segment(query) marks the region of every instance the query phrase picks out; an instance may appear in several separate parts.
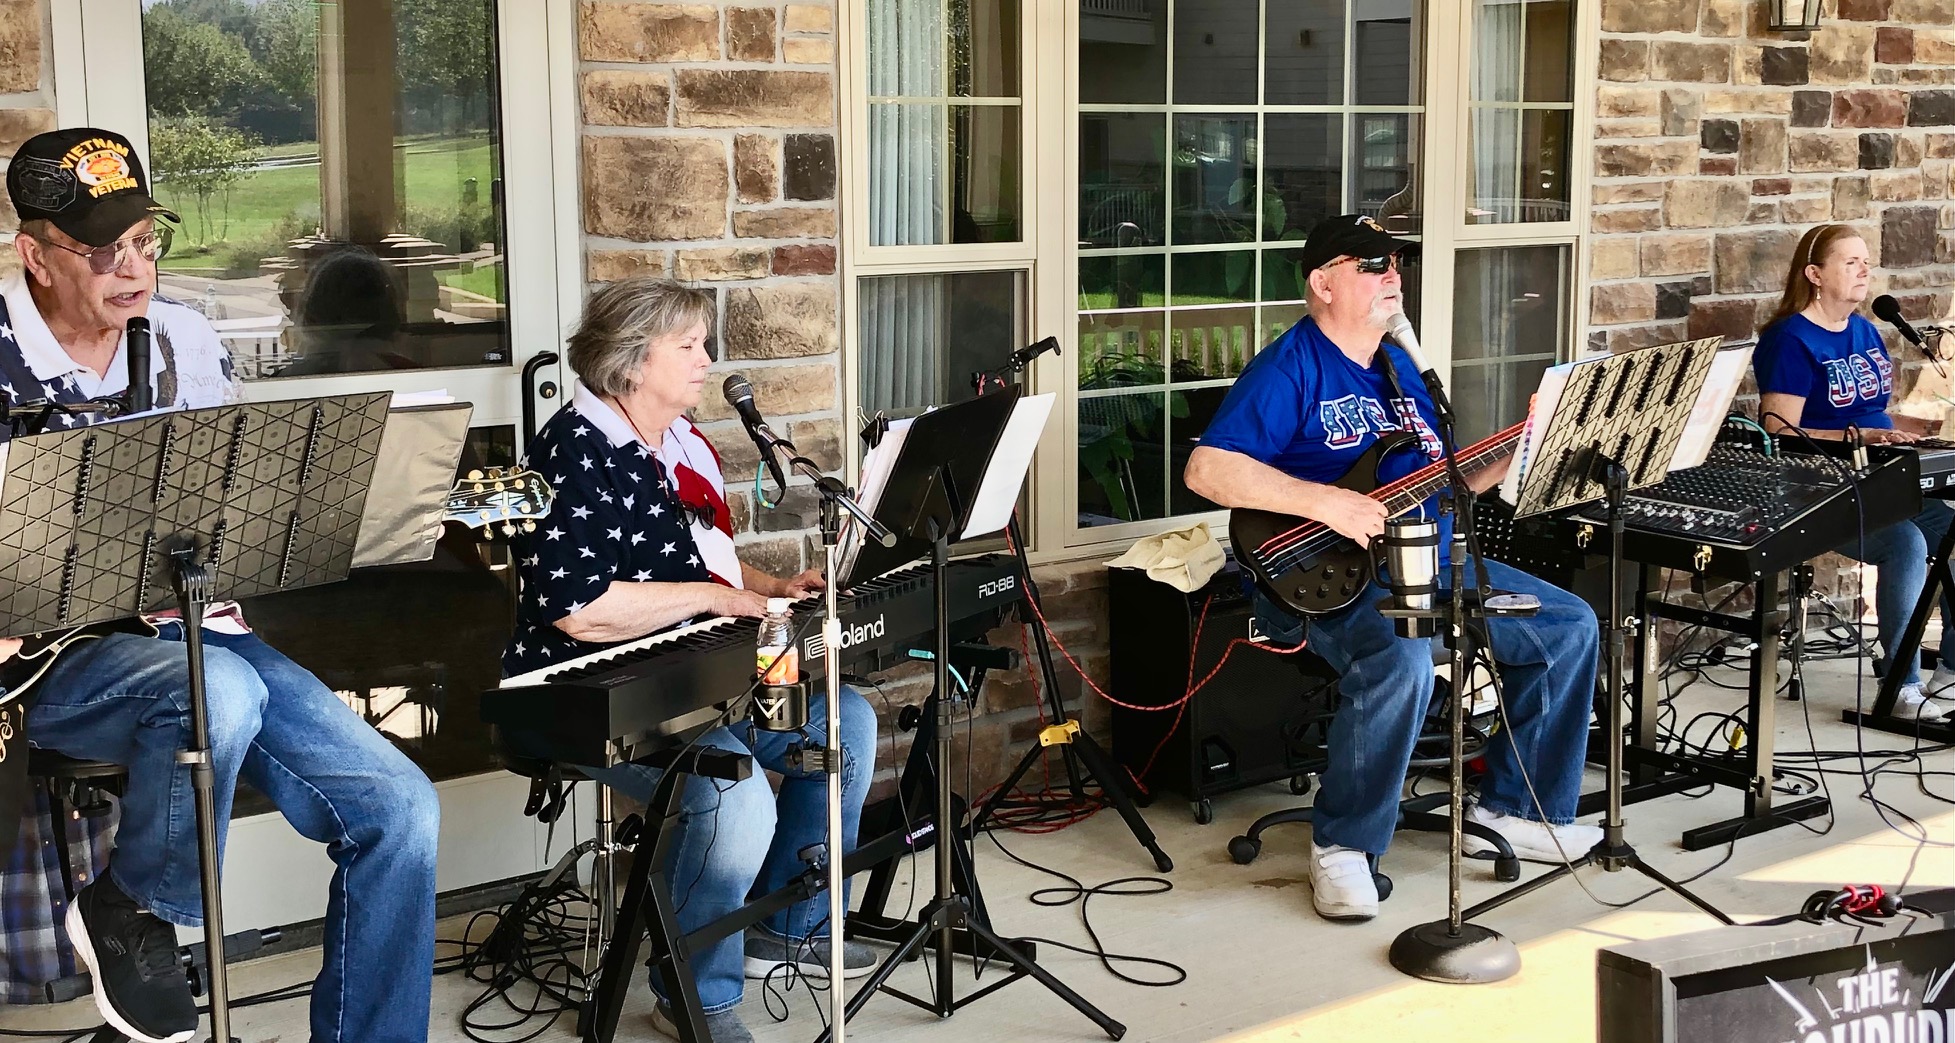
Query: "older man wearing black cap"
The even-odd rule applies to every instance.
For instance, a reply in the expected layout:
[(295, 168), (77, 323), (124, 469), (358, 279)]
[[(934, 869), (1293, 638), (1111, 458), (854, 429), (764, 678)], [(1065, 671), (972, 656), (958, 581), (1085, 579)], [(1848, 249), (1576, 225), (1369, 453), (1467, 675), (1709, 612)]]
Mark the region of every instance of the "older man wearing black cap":
[[(1184, 477), (1190, 489), (1224, 506), (1253, 508), (1312, 519), (1364, 545), (1383, 532), (1388, 513), (1381, 501), (1334, 485), (1384, 432), (1415, 431), (1419, 445), (1387, 455), (1377, 478), (1386, 483), (1429, 465), (1442, 455), (1436, 411), (1410, 357), (1382, 339), (1402, 306), (1399, 264), (1418, 244), (1394, 238), (1368, 217), (1349, 215), (1323, 220), (1309, 233), (1300, 262), (1307, 275), (1308, 316), (1259, 353), (1237, 380), (1191, 456)], [(1314, 804), (1311, 873), (1314, 906), (1328, 920), (1364, 920), (1376, 915), (1379, 900), (1371, 870), (1390, 842), (1405, 772), (1434, 688), (1431, 639), (1401, 638), (1376, 607), (1386, 593), (1373, 585), (1346, 610), (1308, 620), (1309, 646), (1341, 673), (1341, 701), (1329, 738), (1329, 760)], [(1505, 836), (1521, 857), (1550, 862), (1586, 853), (1602, 837), (1597, 827), (1573, 825), (1597, 666), (1598, 626), (1590, 607), (1574, 596), (1498, 562), (1486, 562), (1490, 580), (1499, 589), (1537, 595), (1543, 605), (1537, 617), (1492, 619), (1490, 649), (1503, 672), (1509, 727), (1487, 751), (1488, 769), (1469, 815)], [(1255, 607), (1261, 627), (1277, 641), (1301, 641), (1306, 623), (1258, 590)], [(1476, 492), (1499, 482), (1503, 465), (1470, 477)], [(1468, 852), (1489, 846), (1469, 835)]]
[[(314, 677), (253, 635), (232, 603), (214, 607), (204, 620), (205, 678), (220, 841), (238, 777), (270, 797), (297, 831), (322, 843), (335, 863), (324, 926), (324, 963), (313, 989), (311, 1038), (319, 1043), (420, 1043), (428, 1038), (438, 804), (426, 775)], [(189, 1040), (199, 1021), (170, 925), (200, 926), (202, 907), (189, 769), (175, 760), (189, 737), (188, 684), (181, 619), (157, 619), (158, 638), (119, 633), (70, 646), (23, 699), (30, 742), (74, 756), (123, 764), (129, 771), (116, 847), (106, 872), (79, 892), (64, 919), (77, 953), (92, 971), (97, 1006), (113, 1027), (133, 1040), (167, 1043)], [(145, 315), (154, 329), (151, 370), (159, 408), (209, 408), (237, 397), (229, 359), (212, 327), (193, 310), (155, 296), (156, 262), (168, 243), (169, 212), (150, 196), (139, 157), (126, 137), (83, 127), (38, 135), (25, 143), (11, 161), (6, 184), (22, 223), (14, 243), (25, 270), (0, 282), (0, 393), (13, 403), (42, 399), (72, 405), (126, 390), (127, 319)], [(86, 424), (94, 416), (55, 414), (56, 424)]]

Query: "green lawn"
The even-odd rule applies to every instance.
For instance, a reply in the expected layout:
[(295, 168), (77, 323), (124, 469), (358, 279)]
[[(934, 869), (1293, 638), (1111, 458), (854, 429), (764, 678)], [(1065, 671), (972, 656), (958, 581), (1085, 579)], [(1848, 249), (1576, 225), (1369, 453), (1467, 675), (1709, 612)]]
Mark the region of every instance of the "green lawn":
[[(252, 258), (278, 253), (286, 239), (315, 230), (319, 220), (319, 166), (256, 170), (232, 187), (230, 194), (227, 223), (223, 197), (213, 196), (209, 241), (205, 241), (196, 199), (172, 192), (167, 180), (158, 184), (158, 195), (185, 219), (181, 232), (162, 266), (167, 269), (228, 268), (233, 257)], [(410, 214), (409, 231), (418, 231), (415, 214), (454, 214), (459, 208), (464, 181), (476, 179), (478, 206), (487, 207), (492, 177), (488, 137), (480, 136), (416, 141), (401, 149), (406, 208)]]

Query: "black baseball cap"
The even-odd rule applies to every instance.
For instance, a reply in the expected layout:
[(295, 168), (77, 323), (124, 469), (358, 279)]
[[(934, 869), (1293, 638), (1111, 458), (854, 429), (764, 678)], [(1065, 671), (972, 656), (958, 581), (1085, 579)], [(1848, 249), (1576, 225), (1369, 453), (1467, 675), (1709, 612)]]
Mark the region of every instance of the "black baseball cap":
[(95, 128), (69, 128), (39, 134), (27, 140), (14, 155), (7, 170), (7, 191), (21, 220), (45, 219), (84, 245), (99, 247), (115, 241), (129, 228), (146, 217), (161, 217), (177, 223), (178, 216), (152, 198), (141, 161), (130, 141), (122, 135)]
[(1355, 214), (1325, 218), (1310, 230), (1299, 258), (1302, 271), (1307, 274), (1342, 256), (1369, 258), (1394, 255), (1417, 256), (1420, 243), (1393, 237), (1371, 217)]

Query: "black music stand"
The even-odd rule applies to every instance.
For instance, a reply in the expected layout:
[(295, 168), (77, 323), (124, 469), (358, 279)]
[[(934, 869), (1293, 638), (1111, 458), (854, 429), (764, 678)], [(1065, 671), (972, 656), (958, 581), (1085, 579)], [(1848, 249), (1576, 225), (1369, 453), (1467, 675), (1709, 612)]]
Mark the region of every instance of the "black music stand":
[[(1667, 476), (1718, 351), (1716, 341), (1699, 341), (1622, 353), (1576, 366), (1547, 421), (1539, 450), (1521, 479), (1516, 518), (1604, 501), (1610, 535), (1608, 611), (1605, 661), (1609, 708), (1605, 725), (1607, 811), (1603, 825), (1604, 837), (1594, 848), (1536, 878), (1464, 910), (1460, 916), (1468, 921), (1593, 864), (1609, 872), (1633, 869), (1726, 925), (1734, 923), (1727, 915), (1645, 862), (1626, 840), (1623, 816), (1624, 671), (1626, 640), (1638, 621), (1622, 615), (1624, 504), (1629, 489), (1656, 484)], [(1716, 411), (1720, 420), (1728, 401)]]
[[(945, 575), (951, 542), (968, 535), (976, 497), (987, 476), (1020, 396), (1015, 388), (931, 411), (913, 420), (888, 479), (871, 508), (876, 519), (899, 537), (891, 547), (866, 542), (853, 563), (847, 583), (854, 584), (929, 553), (935, 581), (935, 646), (933, 653), (935, 700), (935, 895), (914, 921), (903, 924), (905, 937), (849, 1001), (845, 1015), (851, 1018), (880, 990), (944, 1017), (1024, 976), (1032, 977), (1097, 1024), (1112, 1039), (1119, 1040), (1127, 1030), (991, 929), (954, 885), (953, 848), (962, 846), (963, 831), (955, 825), (946, 770), (953, 752), (948, 597)], [(954, 994), (953, 969), (958, 931), (969, 932), (965, 948), (982, 942), (1010, 967), (1010, 974), (960, 1000)], [(913, 996), (885, 984), (895, 969), (928, 943), (934, 950), (935, 986), (931, 1000)], [(1024, 476), (1020, 473), (1009, 489), (1014, 501)]]
[(117, 620), (174, 607), (183, 614), (192, 720), (190, 747), (177, 756), (191, 771), (196, 804), (212, 1039), (231, 1041), (211, 761), (209, 754), (201, 618), (213, 597), (239, 598), (343, 580), (350, 568), (391, 393), (379, 393), (189, 410), (16, 439), (7, 446), (5, 479), (0, 480), (0, 634), (21, 635)]

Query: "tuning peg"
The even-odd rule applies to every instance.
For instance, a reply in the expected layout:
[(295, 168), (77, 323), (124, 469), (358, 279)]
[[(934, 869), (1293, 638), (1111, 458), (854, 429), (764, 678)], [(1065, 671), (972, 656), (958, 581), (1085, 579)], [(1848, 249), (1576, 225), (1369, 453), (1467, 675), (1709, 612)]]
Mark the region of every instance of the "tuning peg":
[(493, 491), (505, 491), (507, 485), (502, 481), (498, 480), (494, 482), (492, 487)]
[(498, 479), (502, 477), (504, 472), (503, 468), (499, 467), (491, 467), (487, 469), (486, 476), (491, 479)]
[(479, 469), (472, 469), (467, 473), (467, 478), (472, 481), (480, 481), (484, 479), (484, 472)]
[(524, 519), (521, 524), (522, 531), (526, 533), (533, 533), (536, 529), (536, 523), (532, 520)]
[(532, 512), (535, 508), (533, 504), (526, 500), (520, 501), (516, 504), (516, 510), (525, 514)]
[(500, 526), (502, 534), (506, 537), (512, 537), (516, 534), (517, 528), (513, 522), (505, 522)]

